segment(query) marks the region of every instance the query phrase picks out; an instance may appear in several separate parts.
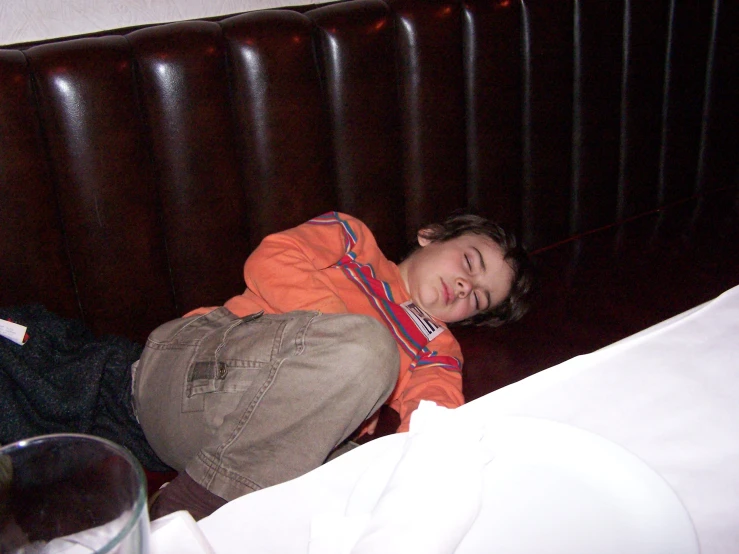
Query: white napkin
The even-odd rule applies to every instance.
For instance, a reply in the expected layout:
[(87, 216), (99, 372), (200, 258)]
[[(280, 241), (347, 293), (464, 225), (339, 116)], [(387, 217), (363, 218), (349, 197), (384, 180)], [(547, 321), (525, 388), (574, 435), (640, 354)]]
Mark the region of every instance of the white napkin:
[(189, 512), (183, 510), (166, 515), (151, 522), (150, 554), (215, 554), (215, 552), (205, 537), (194, 519)]
[(461, 412), (437, 406), (432, 402), (424, 401), (412, 415), (409, 434), (400, 459), (394, 468), (375, 506), (369, 506), (366, 514), (318, 514), (312, 521), (309, 554), (367, 554), (381, 552), (385, 554), (445, 554), (453, 552), (472, 525), (481, 507), (483, 470), (492, 455), (482, 446), (483, 429), (481, 424), (465, 417)]
[(24, 547), (23, 551), (27, 554), (92, 554), (104, 549), (115, 536), (121, 531), (131, 518), (130, 512), (127, 511), (116, 519), (103, 525), (54, 539), (46, 543), (38, 541)]
[(314, 516), (311, 521), (310, 528), (309, 554), (342, 554), (350, 552), (366, 528), (371, 518), (370, 514), (348, 515), (337, 513), (322, 513)]

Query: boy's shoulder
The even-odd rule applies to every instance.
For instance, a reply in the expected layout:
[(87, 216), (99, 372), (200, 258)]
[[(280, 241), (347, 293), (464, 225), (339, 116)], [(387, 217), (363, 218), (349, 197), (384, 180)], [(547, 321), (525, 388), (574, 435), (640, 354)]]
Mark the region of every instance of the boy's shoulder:
[(345, 213), (337, 211), (330, 211), (315, 217), (306, 222), (307, 224), (316, 225), (341, 225), (349, 232), (353, 231), (355, 228), (365, 230), (371, 233), (370, 229), (365, 223), (355, 216)]
[[(340, 230), (351, 248), (358, 244), (377, 248), (376, 240), (373, 232), (364, 222), (355, 216), (345, 213), (337, 211), (332, 211), (317, 216), (303, 224), (309, 226), (326, 227)], [(295, 229), (300, 229), (302, 225)]]

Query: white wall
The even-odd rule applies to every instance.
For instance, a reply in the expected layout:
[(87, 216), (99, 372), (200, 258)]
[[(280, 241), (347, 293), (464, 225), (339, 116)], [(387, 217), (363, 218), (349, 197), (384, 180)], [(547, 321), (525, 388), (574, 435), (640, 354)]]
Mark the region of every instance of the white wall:
[(331, 0), (0, 0), (0, 45), (4, 45), (62, 37), (132, 26), (234, 14), (246, 11), (292, 5), (304, 5), (325, 3)]

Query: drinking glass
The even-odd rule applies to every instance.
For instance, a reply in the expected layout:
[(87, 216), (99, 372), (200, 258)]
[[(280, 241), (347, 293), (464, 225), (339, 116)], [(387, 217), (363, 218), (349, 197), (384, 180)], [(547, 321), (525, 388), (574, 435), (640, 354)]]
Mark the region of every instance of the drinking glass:
[(0, 448), (0, 554), (104, 554), (148, 554), (150, 529), (146, 499), (146, 481), (140, 464), (128, 450), (108, 440), (82, 434), (52, 434), (23, 440)]

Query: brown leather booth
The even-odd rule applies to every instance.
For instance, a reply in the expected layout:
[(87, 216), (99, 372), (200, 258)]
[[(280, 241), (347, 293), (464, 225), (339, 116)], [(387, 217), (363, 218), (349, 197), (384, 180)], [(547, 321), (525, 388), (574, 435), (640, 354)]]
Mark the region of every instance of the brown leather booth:
[(537, 263), (540, 286), (534, 310), (520, 322), (495, 329), (461, 329), (467, 399), (472, 399), (573, 356), (594, 350), (710, 299), (739, 281), (739, 192), (737, 164), (739, 85), (738, 3), (726, 1), (473, 0), (352, 0), (316, 8), (256, 11), (216, 20), (182, 22), (0, 49), (0, 305), (40, 303), (59, 314), (80, 319), (98, 333), (114, 333), (142, 341), (155, 326), (198, 306), (219, 304), (243, 289), (242, 262), (266, 234), (290, 227), (328, 210), (342, 210), (365, 220), (390, 258), (400, 259), (418, 227), (460, 208), (473, 210), (517, 231)]

